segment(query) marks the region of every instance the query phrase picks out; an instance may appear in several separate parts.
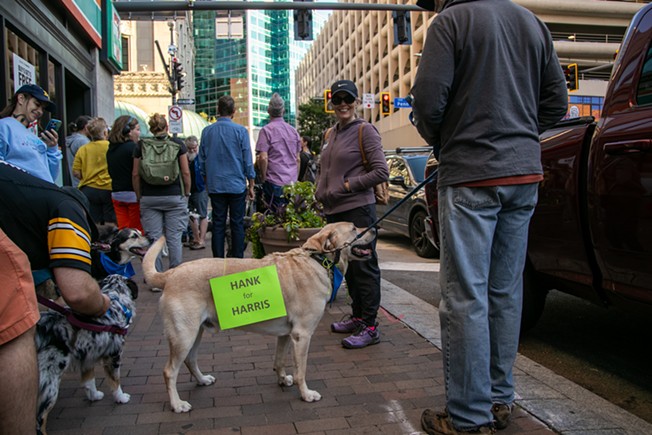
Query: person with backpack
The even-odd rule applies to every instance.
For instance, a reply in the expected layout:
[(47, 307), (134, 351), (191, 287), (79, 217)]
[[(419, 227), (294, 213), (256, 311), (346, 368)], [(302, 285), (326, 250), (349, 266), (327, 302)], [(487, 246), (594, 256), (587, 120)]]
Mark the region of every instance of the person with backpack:
[[(187, 148), (183, 141), (169, 136), (167, 121), (163, 115), (156, 113), (149, 120), (149, 129), (154, 137), (141, 139), (135, 148), (132, 175), (133, 188), (140, 203), (141, 224), (148, 237), (155, 240), (165, 234), (169, 256), (169, 267), (174, 268), (182, 262), (182, 234), (188, 223), (188, 200), (191, 190), (191, 180), (188, 160), (186, 156)], [(157, 271), (163, 271), (162, 260), (160, 256), (156, 262)], [(152, 287), (151, 291), (161, 291)]]

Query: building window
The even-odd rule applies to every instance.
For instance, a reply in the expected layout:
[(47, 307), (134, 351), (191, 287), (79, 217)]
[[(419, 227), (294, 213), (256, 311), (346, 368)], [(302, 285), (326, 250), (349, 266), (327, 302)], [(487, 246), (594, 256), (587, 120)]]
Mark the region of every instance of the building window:
[(6, 77), (6, 89), (8, 95), (13, 95), (15, 91), (14, 80), (14, 55), (19, 57), (21, 63), (29, 63), (34, 69), (34, 76), (32, 82), (39, 83), (39, 53), (37, 49), (32, 46), (18, 35), (7, 28), (5, 34), (5, 38), (7, 46), (5, 62), (8, 66), (9, 73)]
[(128, 71), (130, 70), (129, 59), (129, 39), (128, 37), (123, 35), (121, 39), (122, 47), (122, 70), (124, 71)]

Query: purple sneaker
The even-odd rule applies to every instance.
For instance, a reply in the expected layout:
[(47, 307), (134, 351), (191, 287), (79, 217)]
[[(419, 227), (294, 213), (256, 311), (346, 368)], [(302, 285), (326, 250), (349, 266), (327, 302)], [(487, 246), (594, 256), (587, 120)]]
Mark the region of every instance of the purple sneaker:
[(331, 331), (337, 333), (352, 333), (360, 329), (363, 325), (361, 318), (355, 318), (351, 316), (347, 316), (340, 321), (331, 324)]
[(356, 349), (363, 348), (367, 346), (379, 343), (380, 339), (380, 334), (377, 327), (372, 330), (369, 326), (365, 326), (361, 330), (342, 340), (342, 344), (345, 348), (352, 349)]

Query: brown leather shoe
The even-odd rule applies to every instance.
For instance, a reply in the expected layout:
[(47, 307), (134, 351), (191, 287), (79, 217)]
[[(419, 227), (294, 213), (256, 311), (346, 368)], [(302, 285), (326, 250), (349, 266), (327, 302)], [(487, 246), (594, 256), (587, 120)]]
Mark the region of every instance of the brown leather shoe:
[(431, 435), (446, 435), (469, 434), (495, 434), (495, 429), (491, 424), (464, 431), (456, 429), (453, 424), (447, 411), (439, 413), (427, 408), (422, 414), (421, 419), (421, 424), (424, 431)]

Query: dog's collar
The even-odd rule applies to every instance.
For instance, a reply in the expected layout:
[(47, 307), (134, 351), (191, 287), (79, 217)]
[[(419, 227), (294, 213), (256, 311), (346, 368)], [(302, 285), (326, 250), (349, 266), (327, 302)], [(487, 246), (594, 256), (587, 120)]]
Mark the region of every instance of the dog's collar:
[(37, 295), (38, 302), (45, 306), (58, 312), (64, 316), (72, 326), (83, 329), (95, 332), (108, 332), (120, 335), (127, 335), (128, 331), (128, 327), (120, 327), (116, 325), (105, 325), (99, 324), (90, 319), (86, 318), (74, 313), (68, 308), (60, 306), (51, 300), (40, 295)]
[(109, 275), (113, 274), (117, 274), (125, 277), (130, 278), (135, 275), (135, 272), (131, 262), (124, 264), (119, 264), (115, 262), (111, 259), (104, 252), (100, 252), (100, 261), (105, 270)]
[(312, 253), (311, 258), (315, 259), (318, 263), (328, 271), (330, 280), (332, 285), (331, 296), (328, 303), (332, 303), (335, 299), (339, 288), (343, 280), (343, 275), (337, 266), (337, 263), (339, 263), (340, 255), (340, 250), (335, 251), (335, 256), (334, 260), (331, 260), (323, 254), (317, 253)]

